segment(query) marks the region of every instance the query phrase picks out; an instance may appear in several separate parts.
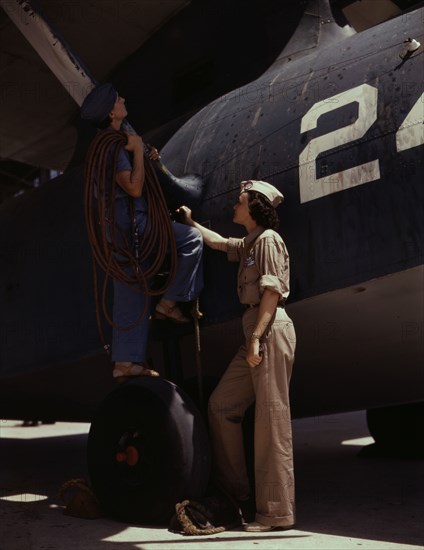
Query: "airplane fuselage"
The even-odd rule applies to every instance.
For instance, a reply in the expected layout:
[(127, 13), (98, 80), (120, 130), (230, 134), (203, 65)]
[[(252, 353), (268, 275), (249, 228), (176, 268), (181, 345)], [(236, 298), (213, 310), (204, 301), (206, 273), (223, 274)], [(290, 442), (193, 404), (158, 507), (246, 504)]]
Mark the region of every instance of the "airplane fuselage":
[[(206, 193), (194, 213), (196, 219), (224, 235), (243, 236), (241, 228), (232, 224), (232, 209), (242, 179), (263, 179), (279, 187), (287, 199), (280, 209), (281, 231), (291, 256), (291, 297), (286, 309), (295, 321), (298, 343), (292, 391), (295, 417), (423, 400), (423, 298), (422, 245), (424, 233), (422, 170), (423, 70), (421, 49), (403, 61), (398, 54), (409, 36), (421, 41), (423, 10), (418, 10), (295, 60), (282, 59), (257, 80), (214, 101), (198, 113), (176, 133), (161, 152), (165, 163), (178, 175), (192, 172), (203, 176)], [(1, 384), (2, 418), (12, 417), (24, 410), (33, 415), (69, 419), (87, 419), (112, 385), (107, 359), (99, 346), (92, 293), (90, 254), (84, 224), (82, 202), (82, 168), (74, 169), (44, 187), (1, 207), (1, 248), (9, 262), (1, 274), (3, 341), (1, 348)], [(205, 317), (202, 333), (202, 362), (206, 374), (220, 375), (241, 341), (239, 317), (242, 311), (236, 295), (236, 268), (219, 252), (205, 251), (205, 289), (200, 300)], [(188, 376), (194, 372), (193, 336), (181, 337), (182, 362)], [(151, 343), (156, 368), (163, 360), (160, 341)]]
[[(291, 255), (291, 299), (287, 308), (299, 333), (293, 387), (295, 413), (312, 414), (422, 400), (424, 352), (423, 301), (423, 254), (424, 230), (422, 173), (424, 136), (423, 127), (424, 102), (422, 48), (403, 61), (400, 55), (409, 36), (422, 41), (422, 10), (405, 15), (292, 62), (286, 59), (276, 63), (259, 79), (219, 99), (203, 109), (170, 140), (162, 152), (166, 162), (174, 171), (200, 173), (206, 181), (207, 190), (195, 218), (227, 236), (242, 234), (232, 221), (232, 206), (236, 202), (241, 179), (263, 179), (279, 187), (287, 199), (281, 209), (281, 231)], [(208, 317), (219, 323), (240, 309), (235, 298), (235, 270), (219, 252), (206, 254), (206, 289), (203, 306)], [(214, 370), (212, 347), (219, 337), (211, 336), (210, 370)]]

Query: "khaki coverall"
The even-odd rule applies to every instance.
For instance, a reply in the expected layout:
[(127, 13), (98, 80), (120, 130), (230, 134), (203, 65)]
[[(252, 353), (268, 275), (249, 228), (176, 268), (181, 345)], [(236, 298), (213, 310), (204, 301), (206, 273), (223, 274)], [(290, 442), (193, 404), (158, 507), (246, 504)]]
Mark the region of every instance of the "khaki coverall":
[(282, 238), (275, 231), (258, 227), (243, 239), (228, 239), (228, 260), (240, 262), (238, 274), (238, 292), (241, 303), (248, 306), (242, 318), (245, 341), (228, 367), (209, 401), (209, 419), (214, 463), (217, 479), (227, 491), (239, 500), (245, 500), (250, 494), (241, 423), (246, 410), (256, 399), (255, 412), (255, 472), (256, 520), (266, 525), (288, 527), (295, 523), (294, 496), (294, 480), (289, 390), (296, 340), (293, 324), (282, 306), (277, 307), (274, 317), (261, 338), (262, 362), (252, 369), (246, 361), (247, 348), (254, 328), (261, 296), (266, 287), (280, 294), (281, 305), (289, 294), (289, 256)]

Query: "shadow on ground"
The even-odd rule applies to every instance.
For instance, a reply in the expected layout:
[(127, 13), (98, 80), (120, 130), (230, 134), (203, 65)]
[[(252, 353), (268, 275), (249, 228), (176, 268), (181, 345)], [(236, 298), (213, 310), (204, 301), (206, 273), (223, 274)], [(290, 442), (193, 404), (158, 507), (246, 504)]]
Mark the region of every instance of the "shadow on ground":
[[(131, 542), (124, 537), (129, 526), (109, 518), (86, 520), (63, 515), (58, 493), (61, 484), (69, 479), (87, 477), (86, 459), (87, 434), (40, 437), (43, 427), (30, 427), (32, 439), (8, 438), (8, 430), (1, 430), (0, 443), (0, 523), (4, 529), (0, 546), (10, 550), (32, 548), (53, 548), (57, 550), (79, 547), (94, 550), (105, 548), (143, 548), (148, 545), (184, 544), (223, 540), (231, 543), (257, 541), (272, 549), (273, 541), (290, 539), (293, 548), (316, 548), (317, 537), (334, 536), (353, 538), (404, 545), (421, 545), (424, 538), (424, 530), (422, 526), (424, 482), (423, 461), (382, 458), (365, 459), (358, 456), (361, 446), (356, 440), (368, 437), (364, 415), (358, 413), (294, 420), (294, 432), (297, 506), (297, 523), (295, 531), (272, 532), (259, 536), (233, 531), (207, 537), (185, 537), (169, 533), (166, 527), (154, 526), (152, 530), (132, 531)], [(368, 444), (370, 440), (359, 440)]]

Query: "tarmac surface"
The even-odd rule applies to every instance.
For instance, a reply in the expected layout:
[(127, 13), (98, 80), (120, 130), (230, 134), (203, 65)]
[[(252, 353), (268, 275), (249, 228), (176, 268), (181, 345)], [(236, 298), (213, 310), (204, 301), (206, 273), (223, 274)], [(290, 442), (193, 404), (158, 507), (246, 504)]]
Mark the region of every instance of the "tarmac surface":
[(297, 420), (293, 421), (295, 454), (297, 520), (296, 529), (255, 534), (237, 530), (201, 537), (185, 537), (168, 531), (166, 527), (143, 527), (121, 523), (108, 518), (85, 520), (64, 515), (58, 491), (63, 482), (72, 478), (87, 477), (85, 458), (88, 424), (64, 423), (23, 428), (20, 421), (0, 421), (0, 550), (118, 550), (197, 549), (203, 545), (209, 549), (262, 549), (407, 550), (424, 549), (424, 464), (422, 460), (357, 456), (362, 448), (373, 443), (368, 434), (364, 411)]

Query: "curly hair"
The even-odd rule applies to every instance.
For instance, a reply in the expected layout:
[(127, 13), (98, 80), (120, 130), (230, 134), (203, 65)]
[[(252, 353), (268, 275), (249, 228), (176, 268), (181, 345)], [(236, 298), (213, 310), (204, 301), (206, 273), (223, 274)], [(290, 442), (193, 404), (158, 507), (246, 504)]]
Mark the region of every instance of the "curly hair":
[(247, 191), (248, 199), (248, 206), (250, 214), (253, 220), (255, 220), (257, 224), (267, 229), (272, 229), (277, 231), (279, 227), (279, 219), (275, 209), (267, 198), (263, 195), (255, 191), (251, 191)]

